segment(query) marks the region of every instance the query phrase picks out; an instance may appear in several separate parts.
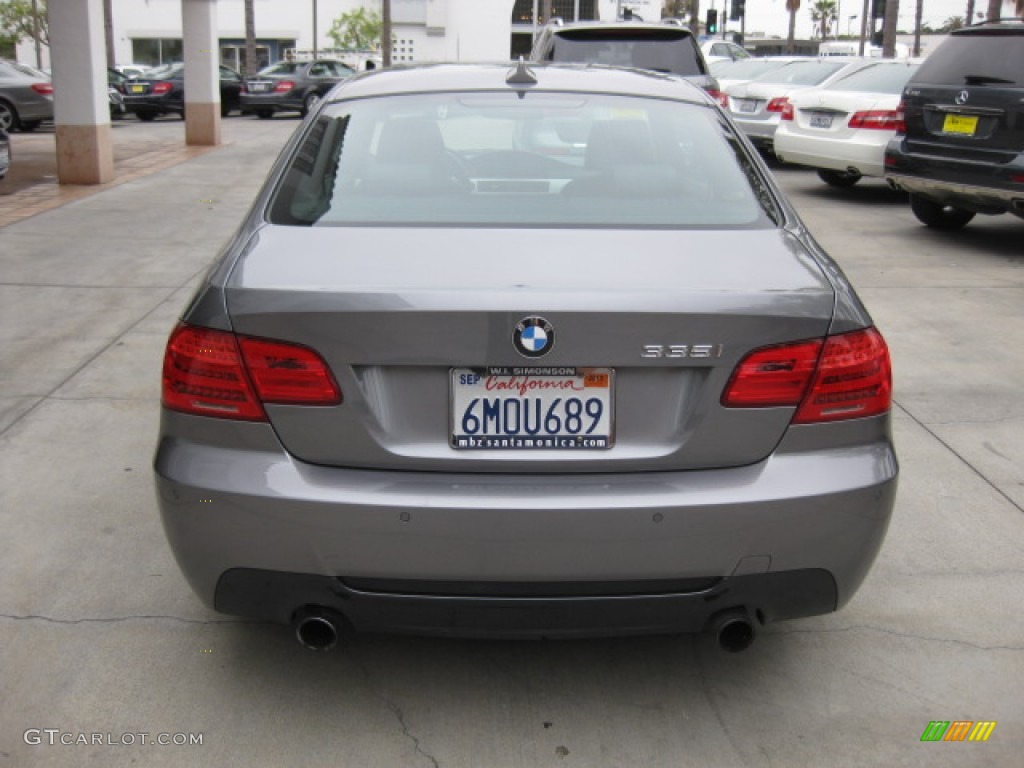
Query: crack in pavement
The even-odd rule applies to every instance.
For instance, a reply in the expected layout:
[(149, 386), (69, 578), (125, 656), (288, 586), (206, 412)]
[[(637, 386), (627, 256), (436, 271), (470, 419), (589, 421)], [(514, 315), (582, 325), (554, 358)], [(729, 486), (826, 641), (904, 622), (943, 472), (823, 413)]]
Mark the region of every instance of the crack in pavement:
[(432, 755), (426, 752), (421, 748), (419, 738), (410, 732), (408, 727), (405, 721), (403, 711), (388, 697), (386, 704), (398, 721), (404, 735), (413, 742), (416, 753), (420, 754), (427, 758), (435, 768), (441, 768), (438, 760)]

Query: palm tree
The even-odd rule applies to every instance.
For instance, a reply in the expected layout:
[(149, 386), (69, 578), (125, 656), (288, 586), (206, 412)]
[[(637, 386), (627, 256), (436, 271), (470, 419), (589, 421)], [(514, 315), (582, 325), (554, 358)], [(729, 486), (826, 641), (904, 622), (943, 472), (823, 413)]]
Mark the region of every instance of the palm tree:
[(392, 25), (391, 0), (381, 0), (381, 45), (382, 67), (390, 67), (392, 63)]
[(810, 11), (811, 17), (813, 22), (818, 25), (821, 40), (827, 39), (831, 26), (836, 20), (838, 10), (836, 0), (816, 0)]
[(245, 0), (244, 8), (245, 40), (245, 62), (244, 73), (245, 77), (250, 78), (255, 77), (257, 71), (254, 12), (254, 0)]
[(786, 0), (786, 10), (790, 13), (786, 52), (792, 55), (795, 51), (795, 34), (796, 14), (800, 7), (800, 0)]
[(986, 20), (997, 20), (1001, 18), (1001, 12), (1002, 0), (989, 0)]

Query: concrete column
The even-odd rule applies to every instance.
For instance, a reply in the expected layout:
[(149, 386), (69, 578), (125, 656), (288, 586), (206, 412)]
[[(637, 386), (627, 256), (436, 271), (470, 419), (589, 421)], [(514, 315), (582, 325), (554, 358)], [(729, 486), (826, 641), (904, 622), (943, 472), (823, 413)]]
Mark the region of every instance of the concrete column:
[(98, 184), (112, 180), (114, 175), (113, 156), (107, 87), (103, 8), (102, 0), (76, 0), (49, 3), (48, 12), (51, 62), (53, 71), (58, 182), (62, 184)]
[(217, 145), (221, 143), (220, 89), (216, 0), (182, 0), (182, 15), (185, 89), (185, 115), (186, 145)]

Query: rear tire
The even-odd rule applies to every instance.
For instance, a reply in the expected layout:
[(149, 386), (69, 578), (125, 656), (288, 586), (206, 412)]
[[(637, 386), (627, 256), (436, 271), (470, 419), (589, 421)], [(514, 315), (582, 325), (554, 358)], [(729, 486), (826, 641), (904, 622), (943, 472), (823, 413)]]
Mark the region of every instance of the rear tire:
[(863, 177), (859, 174), (827, 169), (818, 169), (817, 173), (820, 179), (830, 186), (837, 188), (848, 188), (853, 186)]
[(268, 119), (272, 118), (274, 113), (273, 110), (267, 109), (257, 109), (256, 112), (257, 117), (261, 119)]
[(16, 110), (6, 101), (0, 100), (0, 130), (11, 132), (17, 129), (19, 125), (19, 121)]
[(950, 205), (946, 205), (912, 194), (910, 198), (911, 209), (917, 218), (924, 224), (935, 229), (949, 231), (961, 229), (975, 217), (976, 213)]
[(314, 111), (321, 100), (321, 98), (316, 92), (307, 94), (303, 102), (303, 108), (300, 112), (304, 118), (309, 112)]
[(157, 114), (155, 112), (145, 111), (136, 112), (136, 117), (141, 121), (147, 122), (152, 121), (156, 118)]

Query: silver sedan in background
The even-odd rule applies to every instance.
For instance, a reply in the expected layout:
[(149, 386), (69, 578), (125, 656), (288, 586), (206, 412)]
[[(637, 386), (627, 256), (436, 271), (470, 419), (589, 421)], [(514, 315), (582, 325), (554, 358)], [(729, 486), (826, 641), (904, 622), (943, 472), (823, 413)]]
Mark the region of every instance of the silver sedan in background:
[(0, 60), (0, 129), (8, 132), (16, 130), (33, 131), (44, 121), (53, 119), (54, 112), (52, 83), (46, 75), (32, 68), (7, 60)]
[(449, 635), (564, 636), (713, 631), (725, 650), (746, 649), (763, 623), (836, 611), (855, 594), (882, 545), (893, 507), (898, 467), (890, 435), (891, 374), (887, 345), (841, 271), (808, 233), (762, 163), (701, 88), (661, 74), (593, 66), (525, 65), (441, 65), (374, 72), (345, 80), (296, 131), (239, 230), (195, 294), (167, 342), (155, 474), (163, 526), (180, 566), (200, 599), (221, 612), (292, 624), (303, 645), (326, 650), (349, 629)]

